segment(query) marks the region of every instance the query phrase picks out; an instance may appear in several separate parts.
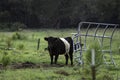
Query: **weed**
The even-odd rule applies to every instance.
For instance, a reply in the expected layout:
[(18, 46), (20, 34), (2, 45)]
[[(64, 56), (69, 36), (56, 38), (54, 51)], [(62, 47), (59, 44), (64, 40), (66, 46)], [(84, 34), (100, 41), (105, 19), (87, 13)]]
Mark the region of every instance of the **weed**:
[(94, 49), (95, 51), (95, 63), (96, 61), (95, 66), (98, 67), (101, 65), (102, 65), (103, 61), (102, 55), (103, 57), (100, 46), (96, 43), (98, 42), (96, 42), (90, 46), (86, 53), (86, 64), (91, 65), (91, 58), (92, 60), (91, 54), (91, 50)]
[(21, 40), (26, 39), (26, 36), (20, 33), (16, 32), (12, 35), (12, 39), (15, 40)]
[(5, 42), (6, 44), (6, 48), (8, 49), (12, 47), (13, 45), (12, 39), (8, 37)]
[[(90, 75), (92, 74), (92, 78), (96, 78), (96, 74), (98, 71), (100, 66), (102, 65), (103, 61), (101, 49), (99, 45), (95, 42), (95, 43), (90, 46), (87, 51), (86, 54), (85, 59), (86, 57), (86, 63), (83, 71), (83, 75), (88, 75), (87, 79), (88, 78), (91, 79)], [(91, 65), (92, 61), (91, 63), (92, 60), (91, 51), (93, 48), (95, 51), (95, 65)], [(86, 78), (86, 76), (83, 77)], [(94, 75), (94, 76), (93, 77), (93, 75)]]
[(9, 58), (8, 52), (4, 52), (1, 62), (4, 68), (8, 67), (6, 66), (9, 65), (10, 61), (10, 56)]
[[(114, 80), (113, 76), (109, 71), (102, 69), (99, 73), (99, 75), (97, 75), (97, 80)], [(100, 72), (101, 72), (101, 73), (100, 74)]]
[(64, 75), (65, 76), (67, 76), (71, 75), (67, 72), (63, 70), (59, 70), (61, 71), (57, 71), (54, 73)]
[(19, 50), (23, 50), (24, 48), (24, 44), (19, 44), (18, 47)]

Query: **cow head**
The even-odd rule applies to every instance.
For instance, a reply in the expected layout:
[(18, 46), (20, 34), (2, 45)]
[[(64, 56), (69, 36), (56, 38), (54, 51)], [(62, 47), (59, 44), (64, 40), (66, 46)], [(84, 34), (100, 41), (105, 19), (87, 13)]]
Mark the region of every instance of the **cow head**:
[(53, 46), (55, 43), (57, 39), (58, 38), (52, 37), (45, 37), (44, 40), (48, 42), (48, 48), (50, 47), (54, 47)]
[(47, 42), (48, 40), (48, 43), (52, 43), (56, 41), (58, 39), (54, 37), (46, 37), (44, 38)]

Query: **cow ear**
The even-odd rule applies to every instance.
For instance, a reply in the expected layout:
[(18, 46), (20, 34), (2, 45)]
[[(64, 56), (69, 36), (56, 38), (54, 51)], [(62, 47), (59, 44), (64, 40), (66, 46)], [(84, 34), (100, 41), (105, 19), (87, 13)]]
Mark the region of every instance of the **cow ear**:
[(48, 41), (48, 39), (49, 38), (45, 37), (44, 40)]
[(58, 38), (54, 38), (54, 41), (58, 40)]

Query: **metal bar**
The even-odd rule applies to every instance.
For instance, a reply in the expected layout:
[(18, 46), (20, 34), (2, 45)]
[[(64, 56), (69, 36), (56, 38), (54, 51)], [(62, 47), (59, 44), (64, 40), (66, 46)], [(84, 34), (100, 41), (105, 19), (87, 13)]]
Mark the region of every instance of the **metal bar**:
[(77, 41), (74, 39), (76, 39), (76, 35), (75, 35), (72, 37), (73, 41), (73, 47), (74, 53), (76, 50), (76, 45)]
[[(95, 35), (97, 36), (93, 35), (87, 35), (89, 37), (94, 37), (99, 38), (103, 38), (103, 35)], [(111, 36), (104, 36), (104, 38), (111, 38)], [(87, 34), (82, 34), (79, 36), (87, 36), (85, 35)]]
[(113, 29), (111, 37), (113, 37), (113, 35), (117, 27), (118, 26), (120, 25), (115, 25), (114, 29)]
[(86, 50), (86, 41), (89, 29), (91, 25), (90, 23), (87, 28), (85, 38), (84, 43), (84, 47)]
[[(79, 25), (78, 34), (81, 35), (81, 29), (82, 23), (79, 23)], [(80, 39), (80, 45), (81, 45), (82, 41), (81, 43), (82, 39), (81, 41), (81, 36), (77, 37)], [(82, 52), (82, 47), (81, 50)], [(80, 46), (80, 47), (81, 47), (81, 46)]]
[(100, 25), (101, 24), (98, 24), (94, 34), (95, 36), (94, 35), (94, 40), (95, 40), (98, 29)]
[(106, 25), (106, 26), (103, 33), (102, 42), (101, 43), (103, 47), (103, 40), (107, 29), (109, 25)]
[(119, 24), (114, 24), (102, 23), (90, 22), (80, 22), (82, 25), (83, 23), (90, 24), (96, 24), (105, 25), (109, 25), (114, 26)]
[(112, 46), (112, 41), (113, 35), (118, 25), (116, 25), (113, 30), (111, 35), (110, 42), (110, 51)]
[(78, 26), (79, 26), (78, 29), (78, 34), (80, 34), (80, 31), (82, 30), (80, 30), (83, 23), (80, 22)]
[(100, 38), (98, 38), (98, 40), (100, 47), (102, 47)]

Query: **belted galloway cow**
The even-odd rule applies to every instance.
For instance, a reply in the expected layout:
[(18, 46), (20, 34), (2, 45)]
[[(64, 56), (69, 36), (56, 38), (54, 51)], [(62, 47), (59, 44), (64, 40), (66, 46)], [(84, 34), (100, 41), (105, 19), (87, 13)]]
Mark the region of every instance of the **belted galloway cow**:
[[(63, 55), (62, 54), (65, 56), (66, 62), (66, 66), (68, 63), (68, 58), (70, 58), (71, 64), (72, 66), (73, 64), (73, 41), (71, 37), (62, 38), (54, 37), (46, 37), (44, 38), (48, 43), (48, 47), (47, 48), (49, 52), (51, 61), (51, 64), (55, 63), (56, 65), (57, 63), (57, 62), (59, 55)], [(54, 57), (55, 55), (55, 59)]]

